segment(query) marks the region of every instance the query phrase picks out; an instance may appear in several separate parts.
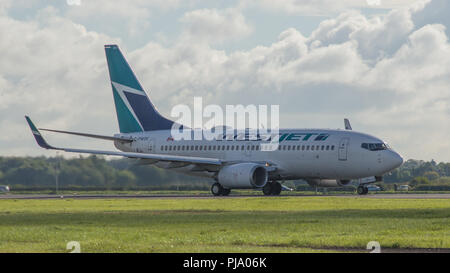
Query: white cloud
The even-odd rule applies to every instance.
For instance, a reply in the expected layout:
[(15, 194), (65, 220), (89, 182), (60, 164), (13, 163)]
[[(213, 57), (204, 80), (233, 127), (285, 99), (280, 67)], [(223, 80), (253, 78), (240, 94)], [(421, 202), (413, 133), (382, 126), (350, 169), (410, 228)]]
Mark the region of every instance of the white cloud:
[[(447, 81), (444, 76), (450, 76), (450, 71), (449, 67), (450, 61), (450, 51), (448, 43), (448, 39), (445, 33), (445, 27), (441, 25), (427, 25), (411, 34), (407, 42), (397, 51), (393, 57), (384, 59), (377, 63), (374, 69), (368, 75), (368, 84), (376, 84), (381, 87), (384, 86), (400, 92), (416, 93), (418, 94), (423, 93), (423, 88), (431, 85), (438, 84), (443, 80)], [(427, 94), (428, 98), (437, 92), (432, 92)], [(383, 78), (383, 81), (378, 81)]]
[(228, 9), (224, 10), (210, 9), (201, 9), (188, 12), (181, 18), (181, 21), (184, 25), (186, 38), (195, 40), (195, 42), (200, 42), (219, 43), (227, 40), (239, 38), (247, 35), (251, 33), (252, 29), (248, 24), (243, 16), (238, 9)]
[(352, 9), (366, 8), (379, 9), (398, 9), (408, 7), (413, 3), (417, 2), (421, 3), (425, 1), (397, 0), (347, 0), (343, 1), (327, 0), (279, 0), (275, 1), (271, 0), (241, 0), (241, 5), (250, 8), (259, 7), (269, 11), (283, 12), (289, 14), (308, 15), (306, 16), (319, 15), (334, 15)]
[(331, 44), (343, 43), (350, 40), (358, 44), (358, 51), (365, 60), (369, 60), (373, 62), (384, 57), (389, 56), (396, 52), (406, 41), (409, 35), (414, 29), (414, 23), (412, 19), (412, 14), (418, 11), (417, 7), (412, 8), (393, 10), (384, 16), (376, 16), (368, 18), (359, 12), (354, 10), (345, 12), (334, 18), (322, 21), (317, 29), (313, 31), (309, 39), (312, 46), (325, 46)]
[[(3, 36), (0, 40), (0, 51), (3, 52), (0, 64), (0, 96), (2, 103), (0, 110), (0, 127), (3, 132), (0, 137), (3, 152), (7, 147), (13, 151), (21, 150), (24, 154), (34, 150), (35, 144), (29, 141), (30, 136), (25, 125), (23, 115), (28, 114), (38, 120), (40, 124), (64, 128), (83, 129), (89, 127), (95, 131), (102, 129), (112, 132), (115, 125), (109, 126), (104, 126), (102, 120), (114, 118), (113, 110), (104, 58), (103, 44), (117, 40), (102, 34), (87, 31), (84, 27), (58, 16), (54, 8), (49, 7), (39, 12), (34, 20), (26, 21), (15, 20), (5, 16), (0, 16), (0, 32)], [(87, 112), (92, 117), (96, 117), (99, 123), (87, 122)]]
[[(170, 107), (179, 103), (193, 103), (192, 96), (203, 96), (205, 103), (228, 104), (279, 104), (283, 127), (341, 127), (343, 117), (350, 117), (355, 129), (368, 132), (386, 139), (407, 158), (450, 160), (446, 138), (450, 133), (450, 57), (448, 37), (442, 24), (417, 24), (415, 19), (419, 14), (423, 23), (430, 14), (419, 7), (394, 10), (385, 15), (367, 16), (360, 12), (347, 10), (334, 18), (322, 22), (312, 34), (307, 37), (293, 27), (282, 31), (277, 40), (268, 46), (256, 45), (252, 49), (230, 52), (214, 49), (215, 43), (229, 42), (249, 34), (251, 27), (239, 9), (197, 9), (187, 13), (180, 19), (186, 28), (175, 44), (165, 45), (152, 41), (133, 51), (122, 49), (153, 101), (163, 113), (170, 113)], [(23, 119), (23, 114), (30, 114), (41, 126), (109, 134), (117, 130), (117, 126), (102, 44), (119, 41), (104, 34), (87, 30), (83, 25), (74, 23), (70, 18), (64, 18), (58, 10), (47, 8), (28, 21), (14, 20), (7, 16), (0, 16), (0, 50), (4, 53), (0, 65), (0, 131), (0, 144), (4, 154), (39, 154), (44, 152), (35, 145)], [(89, 144), (104, 147), (109, 144), (80, 140), (75, 137), (53, 137), (54, 142), (81, 147)]]

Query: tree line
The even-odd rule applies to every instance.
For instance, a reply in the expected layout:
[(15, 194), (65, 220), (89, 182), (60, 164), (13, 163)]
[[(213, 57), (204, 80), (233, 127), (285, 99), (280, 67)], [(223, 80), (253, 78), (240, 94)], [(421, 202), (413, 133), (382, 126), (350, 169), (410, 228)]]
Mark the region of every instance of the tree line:
[(209, 181), (205, 178), (194, 177), (168, 171), (149, 165), (136, 165), (136, 162), (130, 159), (121, 159), (107, 160), (100, 156), (93, 156), (73, 158), (53, 157), (0, 157), (0, 184), (4, 185), (8, 185), (14, 188), (55, 187), (55, 175), (58, 175), (58, 183), (61, 188), (75, 187), (112, 188), (123, 188), (170, 185), (174, 186), (183, 185), (207, 185)]
[(450, 163), (446, 163), (442, 162), (438, 163), (433, 160), (429, 161), (417, 160), (410, 159), (405, 162), (398, 168), (389, 173), (384, 176), (384, 181), (387, 183), (404, 183), (408, 182), (410, 186), (424, 185), (428, 185), (432, 184), (437, 185), (450, 185)]
[[(10, 185), (13, 188), (55, 187), (55, 175), (58, 175), (59, 186), (63, 188), (74, 187), (83, 187), (111, 189), (116, 188), (163, 187), (195, 186), (206, 187), (211, 183), (211, 179), (189, 176), (174, 172), (161, 169), (151, 165), (138, 165), (132, 159), (119, 159), (107, 160), (100, 156), (93, 156), (73, 158), (53, 157), (0, 157), (0, 185)], [(445, 185), (450, 186), (450, 163), (438, 163), (434, 161), (408, 160), (399, 168), (384, 176), (385, 183), (408, 183), (412, 186), (421, 185)]]

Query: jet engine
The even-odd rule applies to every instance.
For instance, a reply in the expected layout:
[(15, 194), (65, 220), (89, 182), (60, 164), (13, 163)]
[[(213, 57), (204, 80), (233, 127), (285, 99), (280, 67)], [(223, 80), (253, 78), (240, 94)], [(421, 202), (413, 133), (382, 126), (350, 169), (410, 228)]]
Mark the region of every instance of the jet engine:
[(313, 187), (341, 187), (350, 184), (351, 180), (343, 180), (325, 179), (308, 179), (306, 180), (309, 185)]
[(219, 171), (218, 176), (218, 181), (223, 187), (228, 188), (261, 188), (265, 186), (268, 180), (268, 173), (265, 167), (261, 165), (253, 163), (239, 163), (237, 164), (229, 165), (224, 167)]

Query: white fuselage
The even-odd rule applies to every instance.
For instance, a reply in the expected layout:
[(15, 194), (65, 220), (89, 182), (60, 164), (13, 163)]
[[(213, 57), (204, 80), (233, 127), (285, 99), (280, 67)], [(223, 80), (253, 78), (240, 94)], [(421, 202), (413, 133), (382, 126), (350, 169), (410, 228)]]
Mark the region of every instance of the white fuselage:
[[(118, 134), (117, 137), (125, 137), (134, 139), (133, 143), (123, 143), (116, 141), (115, 146), (120, 150), (127, 152), (149, 153), (199, 157), (206, 158), (215, 158), (230, 162), (259, 162), (276, 166), (277, 171), (271, 174), (271, 180), (312, 178), (323, 179), (337, 179), (348, 180), (382, 175), (398, 167), (402, 162), (401, 156), (391, 149), (373, 150), (362, 148), (362, 143), (386, 145), (381, 139), (366, 134), (353, 131), (343, 130), (313, 129), (281, 129), (279, 133), (279, 148), (273, 151), (262, 151), (259, 147), (261, 140), (246, 140), (238, 135), (245, 131), (237, 131), (234, 137), (224, 137), (217, 140), (173, 140), (171, 130), (166, 130), (127, 134)], [(211, 177), (215, 173), (206, 171), (199, 172), (195, 170), (195, 165), (185, 165), (175, 166), (169, 163), (159, 162), (156, 166), (174, 170), (193, 175)]]

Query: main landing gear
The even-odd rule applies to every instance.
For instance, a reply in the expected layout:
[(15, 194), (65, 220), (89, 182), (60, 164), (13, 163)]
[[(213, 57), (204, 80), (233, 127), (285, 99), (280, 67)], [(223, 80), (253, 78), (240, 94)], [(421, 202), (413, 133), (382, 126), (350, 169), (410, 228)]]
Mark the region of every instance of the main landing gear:
[(231, 190), (229, 189), (224, 188), (221, 184), (218, 183), (214, 183), (211, 187), (211, 191), (214, 196), (225, 196), (229, 195)]
[(280, 195), (282, 188), (281, 184), (279, 182), (275, 182), (275, 181), (273, 182), (267, 182), (265, 186), (263, 188), (263, 194), (266, 195)]
[(357, 188), (357, 192), (359, 195), (363, 195), (368, 194), (368, 188), (362, 185), (359, 185)]

